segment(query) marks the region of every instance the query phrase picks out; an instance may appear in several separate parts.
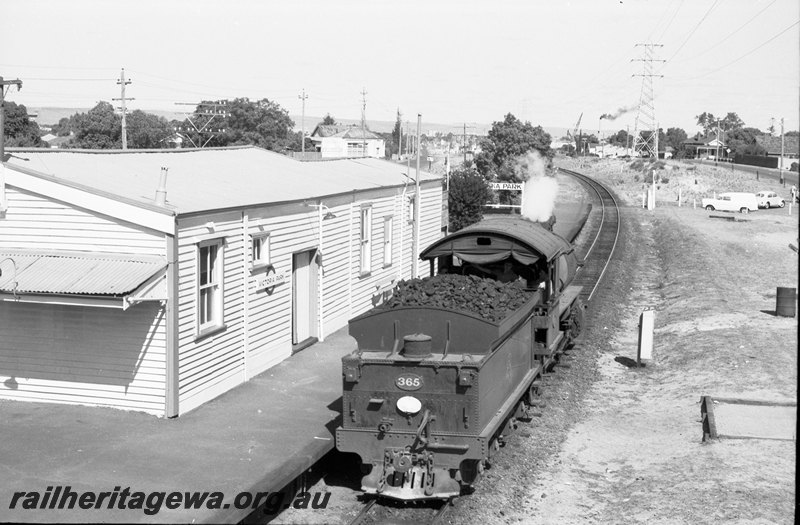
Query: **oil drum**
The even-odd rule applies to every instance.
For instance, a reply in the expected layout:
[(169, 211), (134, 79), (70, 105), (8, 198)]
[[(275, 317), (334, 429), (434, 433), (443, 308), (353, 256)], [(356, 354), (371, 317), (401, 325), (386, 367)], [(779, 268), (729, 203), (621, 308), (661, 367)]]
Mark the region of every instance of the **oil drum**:
[(796, 313), (796, 288), (778, 287), (777, 289), (776, 312), (776, 316), (791, 317), (795, 317)]

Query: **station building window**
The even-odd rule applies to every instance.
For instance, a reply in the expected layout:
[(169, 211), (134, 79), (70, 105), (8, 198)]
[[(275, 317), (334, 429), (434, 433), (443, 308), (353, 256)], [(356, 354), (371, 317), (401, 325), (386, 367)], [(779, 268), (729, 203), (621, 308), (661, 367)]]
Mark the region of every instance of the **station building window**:
[(197, 249), (198, 261), (197, 270), (197, 325), (198, 337), (218, 329), (224, 326), (222, 297), (223, 293), (222, 279), (224, 246), (223, 239), (216, 239), (199, 243)]
[(383, 266), (386, 267), (391, 266), (393, 254), (392, 252), (393, 230), (393, 217), (389, 216), (384, 218), (383, 225), (384, 225), (383, 250)]
[(265, 267), (270, 264), (270, 237), (269, 233), (252, 234), (252, 240), (251, 244), (252, 250), (252, 265), (253, 269), (257, 269)]
[(368, 275), (371, 271), (371, 249), (372, 227), (372, 205), (365, 205), (361, 207), (360, 218), (360, 275)]

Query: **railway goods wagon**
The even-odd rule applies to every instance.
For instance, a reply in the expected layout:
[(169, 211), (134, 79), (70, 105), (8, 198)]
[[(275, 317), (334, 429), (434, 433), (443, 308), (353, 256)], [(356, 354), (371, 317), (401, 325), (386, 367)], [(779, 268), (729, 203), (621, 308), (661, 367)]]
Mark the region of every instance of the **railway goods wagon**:
[[(581, 330), (582, 310), (578, 300), (580, 286), (569, 285), (579, 265), (572, 246), (564, 239), (533, 222), (514, 216), (492, 217), (438, 240), (419, 255), (440, 273), (414, 283), (400, 283), (387, 303), (349, 321), (349, 333), (357, 340), (358, 350), (343, 358), (343, 421), (335, 436), (339, 451), (359, 454), (365, 473), (361, 484), (364, 492), (402, 500), (439, 499), (457, 496), (477, 479), (486, 461), (536, 402), (540, 377)], [(510, 309), (499, 311), (492, 304), (508, 304), (511, 296), (519, 298)], [(439, 281), (448, 281), (449, 287), (444, 290)], [(410, 284), (411, 296), (402, 287)]]

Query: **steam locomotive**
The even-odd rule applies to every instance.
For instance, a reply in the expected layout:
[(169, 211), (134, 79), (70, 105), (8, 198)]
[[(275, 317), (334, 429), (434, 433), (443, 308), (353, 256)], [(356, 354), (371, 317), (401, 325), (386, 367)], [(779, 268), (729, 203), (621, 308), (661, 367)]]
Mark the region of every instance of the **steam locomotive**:
[[(477, 480), (486, 462), (515, 427), (518, 419), (526, 419), (538, 402), (541, 377), (570, 343), (581, 335), (583, 312), (579, 297), (582, 287), (570, 284), (580, 264), (571, 243), (539, 224), (515, 215), (486, 217), (483, 221), (437, 240), (419, 255), (430, 263), (432, 277), (419, 281), (413, 301), (398, 297), (349, 321), (349, 334), (357, 340), (358, 350), (342, 358), (343, 382), (343, 422), (335, 434), (338, 451), (359, 454), (364, 472), (362, 491), (399, 500), (445, 499), (458, 495)], [(458, 304), (458, 296), (494, 284), (494, 296), (509, 296), (511, 288), (522, 291), (522, 298), (513, 308), (488, 315), (478, 304)], [(456, 279), (451, 305), (437, 297), (436, 279)], [(490, 298), (470, 299), (484, 304)]]

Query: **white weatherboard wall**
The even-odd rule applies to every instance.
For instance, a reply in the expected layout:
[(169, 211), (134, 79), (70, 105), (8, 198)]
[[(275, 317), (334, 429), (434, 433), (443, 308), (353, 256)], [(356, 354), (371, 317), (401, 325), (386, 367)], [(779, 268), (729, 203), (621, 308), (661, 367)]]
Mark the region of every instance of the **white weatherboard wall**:
[[(290, 206), (252, 209), (247, 211), (248, 239), (246, 272), (248, 284), (247, 291), (248, 304), (247, 315), (247, 378), (253, 377), (290, 356), (292, 351), (292, 254), (317, 249), (319, 240), (319, 212), (311, 206)], [(252, 256), (251, 235), (268, 233), (270, 240), (270, 268), (252, 268)], [(285, 281), (272, 287), (259, 287), (259, 281), (272, 274), (285, 275)], [(315, 326), (319, 319), (311, 319)]]
[[(5, 301), (0, 303), (0, 398), (7, 399), (96, 405), (143, 411), (164, 416), (166, 334), (165, 311), (160, 303), (142, 303), (126, 310)], [(165, 234), (7, 185), (8, 210), (0, 221), (0, 249), (43, 251), (62, 250), (91, 252), (96, 251), (166, 256)]]
[(165, 363), (166, 331), (163, 309), (159, 303), (142, 303), (124, 311), (120, 309), (25, 303), (0, 302), (0, 398), (5, 399), (93, 405), (135, 410), (163, 416), (165, 399)]
[(16, 188), (7, 186), (8, 209), (4, 218), (0, 219), (0, 249), (62, 250), (96, 252), (112, 252), (129, 254), (166, 256), (165, 235), (134, 224), (113, 218)]
[[(244, 314), (243, 287), (243, 247), (241, 212), (209, 214), (198, 217), (178, 219), (178, 284), (179, 410), (181, 414), (196, 407), (230, 389), (243, 381), (244, 370), (243, 333)], [(197, 301), (198, 243), (215, 239), (224, 239), (222, 268), (223, 288), (223, 316), (225, 328), (209, 335), (198, 337), (197, 324)]]

